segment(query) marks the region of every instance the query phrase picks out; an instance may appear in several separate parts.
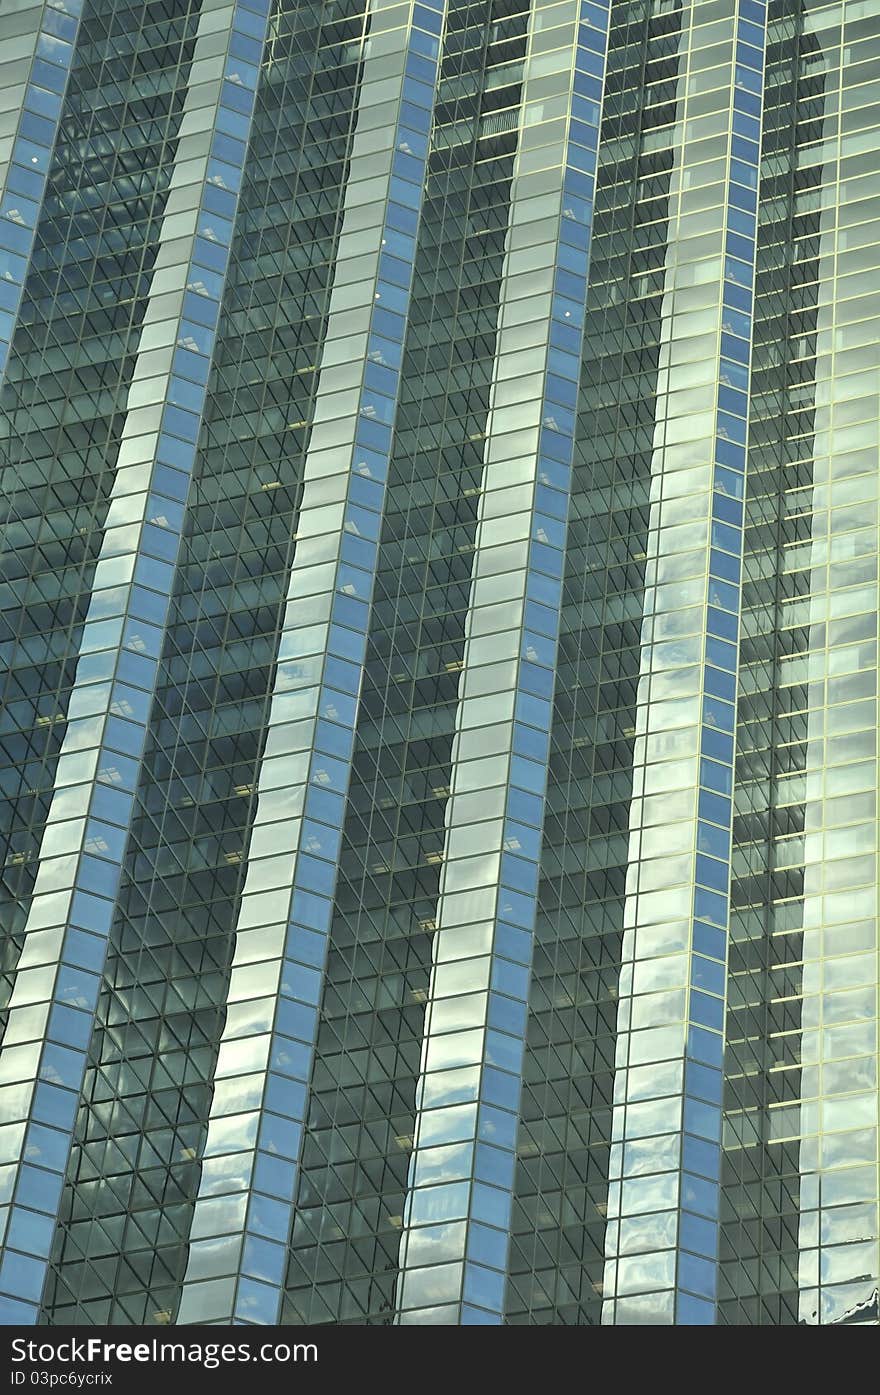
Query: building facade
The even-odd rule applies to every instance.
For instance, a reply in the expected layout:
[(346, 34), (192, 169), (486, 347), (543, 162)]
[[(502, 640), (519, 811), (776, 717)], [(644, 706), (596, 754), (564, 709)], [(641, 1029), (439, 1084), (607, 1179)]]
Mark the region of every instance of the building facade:
[(809, 1325), (878, 1321), (877, 706), (880, 494), (880, 0), (62, 0), (0, 2), (0, 679), (1, 1319), (8, 1324)]

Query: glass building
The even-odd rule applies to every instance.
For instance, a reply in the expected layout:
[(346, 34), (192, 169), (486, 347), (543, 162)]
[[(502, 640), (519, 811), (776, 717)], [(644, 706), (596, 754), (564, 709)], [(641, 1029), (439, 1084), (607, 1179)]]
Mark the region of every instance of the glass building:
[(0, 789), (2, 1320), (11, 1324), (877, 1324), (878, 1314), (877, 616), (880, 605), (880, 0), (0, 0)]

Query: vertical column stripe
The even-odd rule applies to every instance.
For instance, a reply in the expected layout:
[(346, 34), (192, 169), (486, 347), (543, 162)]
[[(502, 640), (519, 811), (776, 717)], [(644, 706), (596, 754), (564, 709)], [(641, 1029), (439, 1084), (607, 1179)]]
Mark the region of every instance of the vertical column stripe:
[[(12, 1200), (0, 1275), (0, 1318), (22, 1323), (36, 1320), (73, 1132), (141, 765), (223, 292), (247, 141), (240, 138), (240, 118), (250, 123), (270, 0), (203, 0), (166, 211), (153, 276), (132, 383), (110, 502), (83, 631), (67, 720), (0, 1060), (6, 1084), (0, 1106), (15, 1132), (18, 1161), (7, 1167), (5, 1197)], [(210, 152), (204, 155), (205, 131), (210, 131)]]
[(242, 901), (188, 1264), (178, 1322), (275, 1322), (279, 1315), (327, 951), (377, 560), (437, 76), (443, 0), (403, 4), (374, 0), (314, 415), (304, 474), (304, 490), (280, 643)]
[[(475, 553), (453, 749), (453, 769), (417, 1102), (417, 1115), (401, 1246), (398, 1322), (501, 1323), (507, 1263), (518, 1116), (562, 592), (562, 581), (609, 16), (609, 5), (569, 1), (551, 6), (533, 5), (506, 246)], [(553, 239), (544, 232), (549, 217), (558, 220)]]
[[(692, 7), (680, 157), (678, 218), (671, 224), (665, 315), (669, 317), (658, 404), (636, 753), (616, 1064), (603, 1321), (709, 1323), (715, 1320), (721, 1156), (722, 1076), (743, 519), (766, 7), (762, 0), (741, 0), (730, 21), (729, 130), (726, 154), (693, 173), (695, 144), (702, 133), (686, 103), (704, 87), (707, 62), (699, 37), (700, 7)], [(712, 360), (696, 375), (677, 314), (683, 289), (708, 281), (713, 287)], [(686, 241), (702, 224), (695, 214), (716, 182), (721, 215), (714, 239)], [(655, 860), (641, 857), (642, 829), (651, 822), (663, 822), (667, 851)]]
[[(715, 1322), (718, 1284), (724, 1025), (731, 869), (734, 764), (749, 395), (753, 329), (757, 215), (767, 11), (766, 0), (740, 0), (736, 11), (730, 149), (725, 199), (721, 332), (712, 483), (706, 624), (703, 660), (695, 876), (688, 998), (675, 1317), (678, 1324)], [(711, 1194), (704, 1184), (708, 1177), (714, 1184)]]
[(25, 82), (9, 86), (3, 94), (3, 110), (19, 111), (17, 126), (9, 138), (0, 134), (0, 384), (4, 376), (33, 249), (51, 161), (57, 139), (79, 28), (84, 0), (47, 0), (20, 14), (22, 33), (8, 39), (5, 26), (1, 60), (12, 59), (29, 64)]
[[(675, 313), (681, 280), (675, 244), (690, 212), (683, 194), (688, 70), (693, 40), (688, 15), (683, 17), (676, 122), (667, 140), (673, 152), (651, 479), (627, 869), (618, 1000), (616, 1056), (604, 1282), (603, 1322), (631, 1321), (637, 1313), (653, 1321), (671, 1321), (683, 1071), (688, 899), (692, 885), (698, 737), (700, 632), (704, 623), (705, 557), (708, 529), (709, 448), (683, 449), (679, 438), (711, 436), (719, 314), (715, 286), (708, 293), (713, 302), (708, 360), (696, 377), (671, 361), (679, 332)], [(690, 390), (688, 425), (668, 424), (676, 391)], [(662, 852), (642, 862), (642, 844), (653, 851), (652, 829), (663, 824)], [(720, 261), (716, 235), (705, 278), (716, 283)], [(653, 1133), (649, 1166), (636, 1139)], [(663, 1289), (662, 1297), (631, 1299), (631, 1291)], [(654, 1099), (661, 1097), (668, 1108), (660, 1114)], [(635, 1218), (648, 1213), (641, 1230)], [(721, 170), (712, 169), (717, 186)]]
[(822, 163), (821, 181), (833, 195), (824, 208), (818, 247), (821, 308), (817, 325), (809, 586), (808, 713), (805, 805), (800, 1104), (770, 1110), (770, 1139), (799, 1136), (799, 1321), (811, 1325), (836, 1323), (877, 1307), (878, 1213), (878, 959), (878, 655), (878, 458), (877, 371), (878, 347), (876, 301), (854, 327), (849, 288), (863, 275), (873, 290), (880, 276), (880, 253), (873, 224), (866, 224), (864, 241), (847, 230), (847, 207), (856, 199), (842, 183), (854, 140), (867, 145), (859, 161), (861, 189), (875, 190), (880, 169), (880, 114), (858, 90), (870, 77), (850, 74), (840, 44), (845, 15), (825, 12), (804, 15), (805, 33), (821, 35), (822, 47), (839, 63), (833, 83), (827, 78), (828, 137), (813, 159)]

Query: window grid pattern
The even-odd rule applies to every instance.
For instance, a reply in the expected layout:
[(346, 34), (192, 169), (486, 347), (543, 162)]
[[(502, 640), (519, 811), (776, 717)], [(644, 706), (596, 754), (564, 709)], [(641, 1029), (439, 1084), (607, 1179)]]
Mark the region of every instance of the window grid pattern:
[[(0, 383), (4, 375), (26, 280), (59, 126), (85, 0), (46, 0), (39, 15), (37, 5), (0, 19), (0, 39), (9, 55), (12, 81), (19, 66), (28, 66), (26, 81), (11, 87), (9, 105), (0, 116)], [(7, 156), (6, 128), (9, 116), (18, 120)], [(5, 62), (0, 69), (0, 83), (3, 79)]]
[[(115, 23), (131, 21), (131, 6), (116, 0), (109, 12), (85, 14), (14, 347), (3, 392), (4, 500), (2, 613), (4, 681), (0, 815), (6, 855), (2, 878), (4, 942), (3, 1007), (14, 984), (46, 817), (56, 784), (58, 756), (115, 464), (124, 422), (124, 409), (162, 227), (162, 219), (194, 38), (195, 19), (185, 0), (154, 25), (145, 14), (143, 34), (152, 40), (140, 53), (140, 77), (133, 78), (134, 50), (116, 60), (112, 79), (104, 64)], [(11, 1187), (22, 1138), (15, 1124), (4, 1135), (4, 1182)], [(3, 1111), (14, 1117), (27, 1084), (19, 1073), (20, 1057)], [(175, 72), (167, 68), (169, 50), (174, 52)], [(108, 121), (112, 88), (112, 126)]]
[[(433, 110), (443, 6), (414, 4), (404, 17), (399, 6), (377, 5), (373, 12), (328, 327), (305, 473), (303, 494), (263, 762), (257, 779), (258, 799), (227, 1002), (253, 997), (254, 982), (265, 983), (264, 1022), (257, 998), (248, 1037), (243, 1040), (236, 1022), (220, 1051), (218, 1074), (239, 1077), (242, 1095), (256, 1105), (248, 1121), (211, 1112), (205, 1155), (224, 1155), (231, 1175), (237, 1163), (239, 1191), (215, 1200), (209, 1193), (197, 1199), (189, 1263), (217, 1273), (231, 1269), (231, 1278), (185, 1280), (178, 1320), (275, 1322), (278, 1318), (312, 1063), (366, 643), (393, 429), (400, 382), (400, 365)], [(306, 749), (299, 755), (275, 755), (275, 733), (293, 720), (307, 724)], [(378, 173), (371, 173), (377, 121), (387, 122), (389, 106), (397, 115)], [(279, 887), (264, 891), (267, 871)]]
[[(421, 222), (373, 610), (306, 1129), (283, 1320), (390, 1323), (393, 1319), (404, 1198), (410, 1150), (450, 771), (451, 748), (468, 600), (515, 140), (514, 126), (526, 45), (527, 4), (466, 0), (448, 7), (423, 214)], [(446, 1238), (449, 1258), (459, 1257), (463, 1227)]]
[[(506, 1322), (594, 1324), (601, 1320), (617, 1009), (632, 780), (654, 426), (663, 321), (663, 266), (668, 235), (682, 11), (613, 5), (591, 262), (561, 635), (521, 1117)], [(667, 824), (670, 810), (657, 807), (646, 820), (647, 839)], [(674, 675), (667, 675), (666, 697), (675, 694)]]
[[(779, 459), (785, 474), (751, 521), (751, 606), (744, 638), (742, 697), (748, 704), (738, 737), (736, 971), (728, 1017), (727, 1093), (723, 1321), (782, 1324), (877, 1322), (875, 921), (876, 869), (876, 411), (868, 373), (876, 355), (860, 278), (877, 265), (870, 221), (876, 118), (861, 86), (878, 43), (878, 15), (810, 7), (798, 13), (777, 5), (774, 16), (774, 75), (766, 101), (768, 132), (762, 167), (763, 285), (767, 309), (781, 303), (772, 293), (783, 286), (794, 352), (780, 353), (780, 337), (765, 329), (756, 332), (761, 433), (754, 444), (768, 485), (775, 483), (771, 468)], [(792, 96), (797, 96), (796, 164), (789, 154)], [(770, 520), (775, 524), (779, 560), (766, 556)], [(770, 733), (777, 738), (771, 760), (765, 750)]]
[[(268, 2), (251, 0), (233, 7), (219, 54), (211, 19), (218, 5), (206, 0), (201, 12), (191, 75), (193, 102), (184, 106), (184, 123), (210, 132), (210, 147), (200, 160), (200, 178), (171, 185), (165, 213), (166, 228), (175, 219), (186, 251), (161, 238), (103, 536), (85, 620), (58, 767), (77, 766), (70, 784), (56, 785), (43, 836), (38, 875), (25, 929), (27, 954), (19, 961), (1, 1057), (19, 1079), (20, 1151), (0, 1275), (18, 1321), (33, 1321), (38, 1312), (83, 1078), (132, 813), (213, 348), (247, 143), (223, 130), (244, 110), (249, 123), (258, 69), (240, 55), (261, 54)], [(186, 134), (182, 135), (178, 169), (185, 170)], [(145, 334), (155, 330), (159, 347), (146, 349)], [(200, 76), (208, 89), (208, 101), (195, 82)]]
[[(609, 10), (561, 5), (534, 12), (526, 63), (520, 137), (515, 168), (465, 650), (453, 750), (453, 771), (434, 940), (435, 966), (429, 993), (416, 1126), (402, 1241), (399, 1322), (501, 1323), (502, 1318), (524, 1037), (562, 584), (562, 565), (569, 496)], [(473, 992), (462, 995), (450, 949), (467, 925), (482, 953), (466, 966)], [(463, 1261), (431, 1265), (432, 1245), (443, 1247), (448, 1227), (460, 1233), (465, 1219)], [(519, 349), (517, 328), (529, 315), (528, 294), (535, 295), (536, 328), (550, 337), (534, 349)], [(533, 88), (555, 72), (570, 117), (557, 117), (552, 101), (539, 105)], [(550, 208), (560, 220), (552, 240), (530, 246), (529, 223)], [(494, 693), (493, 667), (506, 659), (512, 672), (509, 692)], [(472, 1103), (473, 1134), (461, 1138), (461, 1118), (447, 1107)], [(443, 1141), (450, 1124), (460, 1141)], [(487, 851), (469, 857), (476, 840)]]
[[(813, 146), (822, 132), (824, 73), (816, 67), (817, 39), (805, 31), (801, 8), (777, 3), (769, 8), (764, 105), (741, 626), (725, 1069), (719, 1322), (788, 1325), (798, 1322), (798, 1220), (800, 1187), (798, 1145), (781, 1127), (800, 1096), (800, 1054), (804, 805), (803, 801), (807, 743), (809, 616), (803, 600), (809, 589), (816, 328), (817, 324), (820, 166), (794, 174), (800, 148)], [(798, 347), (792, 356), (779, 348), (790, 340)]]
[[(652, 501), (656, 543), (646, 581), (645, 658), (640, 686), (647, 698), (639, 742), (645, 773), (637, 773), (620, 990), (619, 1027), (603, 1321), (714, 1323), (717, 1267), (724, 1000), (740, 577), (765, 10), (745, 3), (730, 17), (702, 26), (703, 12), (693, 10), (683, 108), (682, 169), (674, 262), (670, 268), (670, 346), (663, 381), (667, 395), (665, 436), (657, 435), (659, 475)], [(705, 281), (709, 272), (706, 351), (718, 357), (710, 371), (693, 373), (678, 343), (687, 322), (687, 287)], [(639, 863), (644, 807), (675, 789), (683, 789), (687, 817), (667, 828), (662, 856)], [(688, 697), (673, 703), (652, 701), (652, 674), (693, 659), (697, 663), (681, 675)], [(701, 112), (701, 96), (716, 89), (724, 126), (707, 140), (714, 118)], [(693, 878), (692, 920), (678, 919), (686, 895)], [(669, 526), (689, 513), (690, 525)]]
[[(743, 501), (746, 489), (746, 460), (757, 227), (757, 196), (766, 37), (765, 0), (743, 0), (738, 7), (734, 39), (735, 80), (726, 210), (719, 381), (713, 493), (698, 799), (697, 848), (684, 1087), (681, 1214), (679, 1223), (676, 1322), (712, 1324), (716, 1318), (721, 1126), (731, 839), (736, 693), (743, 548)], [(711, 1179), (717, 1184), (713, 1198), (689, 1174)]]
[[(2, 608), (3, 701), (0, 719), (0, 811), (4, 867), (0, 883), (4, 925), (2, 1003), (8, 1003), (36, 872), (41, 836), (51, 799), (80, 638), (98, 555), (163, 218), (198, 17), (186, 0), (176, 0), (156, 23), (143, 11), (132, 25), (132, 3), (109, 0), (100, 13), (85, 11), (14, 345), (0, 397), (3, 408), (3, 567)], [(126, 51), (120, 53), (117, 29), (134, 34)]]
[[(649, 0), (494, 0), (327, 0), (15, 0), (0, 19), (0, 402), (4, 408), (0, 749), (0, 1008), (0, 1312), (13, 1322), (197, 1322), (868, 1324), (879, 1321), (877, 815), (878, 365), (876, 302), (878, 0)], [(571, 69), (582, 7), (609, 30), (585, 166), (573, 154), (584, 101)], [(567, 159), (569, 180), (590, 179), (588, 248), (555, 202)], [(437, 40), (409, 63), (383, 26)], [(424, 100), (402, 121), (407, 76)]]
[(876, 1188), (878, 1160), (878, 1070), (877, 811), (878, 531), (880, 511), (876, 463), (879, 438), (875, 374), (851, 371), (854, 351), (877, 342), (866, 316), (880, 266), (876, 246), (865, 247), (864, 204), (877, 187), (877, 109), (871, 105), (873, 62), (860, 39), (878, 36), (880, 16), (818, 13), (805, 16), (806, 27), (819, 37), (826, 65), (825, 104), (838, 110), (838, 124), (812, 156), (836, 195), (836, 206), (823, 221), (819, 239), (819, 274), (826, 300), (817, 326), (810, 576), (807, 739), (804, 859), (801, 1096), (800, 1109), (773, 1111), (774, 1134), (800, 1136), (799, 1319), (808, 1324), (870, 1320), (876, 1313), (880, 1259)]
[[(169, 1323), (178, 1306), (200, 1173), (208, 1173), (217, 1196), (224, 1191), (224, 1158), (202, 1159), (211, 1094), (236, 1092), (235, 1079), (214, 1079), (253, 802), (301, 489), (306, 423), (311, 416), (328, 305), (361, 68), (365, 15), (362, 0), (339, 7), (316, 0), (308, 7), (288, 1), (271, 15), (226, 286), (157, 692), (84, 1096), (53, 1257), (57, 1279), (45, 1298), (49, 1320)], [(227, 1010), (244, 1023), (253, 1009), (247, 1000)]]

